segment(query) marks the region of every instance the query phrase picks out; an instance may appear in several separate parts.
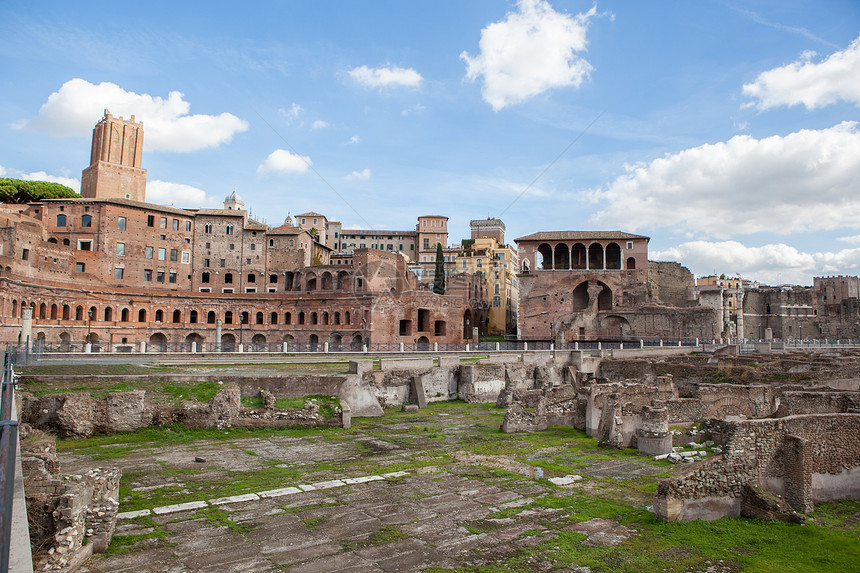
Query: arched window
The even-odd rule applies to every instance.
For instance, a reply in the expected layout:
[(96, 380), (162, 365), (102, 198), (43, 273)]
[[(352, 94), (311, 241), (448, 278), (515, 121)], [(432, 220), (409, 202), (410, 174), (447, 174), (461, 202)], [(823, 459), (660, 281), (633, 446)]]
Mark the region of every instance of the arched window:
[(104, 310), (104, 321), (107, 322), (112, 321), (112, 308), (107, 306)]
[(121, 317), (120, 321), (123, 322), (129, 322), (129, 309), (125, 308), (123, 308), (121, 312)]
[(569, 248), (566, 244), (560, 243), (555, 246), (554, 253), (554, 269), (559, 270), (568, 270), (570, 267), (570, 255)]
[(278, 323), (278, 313), (273, 311), (270, 315), (270, 323), (274, 325)]
[(233, 316), (233, 315), (232, 311), (226, 311), (224, 317), (225, 315), (224, 322), (226, 324), (232, 324)]
[(253, 273), (249, 273), (247, 276), (247, 282), (250, 283), (255, 283), (255, 274)]
[(81, 226), (84, 227), (91, 227), (92, 225), (92, 216), (87, 214), (86, 214), (82, 216), (81, 221)]
[(588, 249), (589, 269), (596, 270), (604, 269), (604, 250), (602, 245), (598, 243), (592, 243)]
[(58, 214), (56, 218), (56, 226), (61, 227), (66, 227), (67, 223), (67, 219), (65, 214)]
[(216, 313), (213, 311), (209, 311), (207, 314), (207, 323), (210, 324), (215, 324), (216, 322)]
[(553, 250), (551, 246), (546, 243), (541, 243), (538, 248), (539, 261), (541, 269), (550, 270), (553, 268)]
[(189, 313), (189, 323), (194, 324), (198, 323), (198, 311), (192, 309)]
[(264, 324), (264, 316), (263, 312), (257, 312), (256, 315), (256, 324), (260, 325)]
[(344, 323), (347, 325), (351, 324), (350, 319), (350, 313), (351, 312), (347, 311), (345, 313)]
[(16, 318), (18, 313), (18, 302), (17, 300), (13, 300), (12, 309), (12, 318)]
[(163, 310), (159, 309), (155, 311), (155, 322), (163, 322)]
[(322, 324), (327, 325), (329, 324), (329, 313), (327, 312), (323, 312), (322, 315)]
[(70, 312), (71, 310), (69, 305), (64, 305), (63, 308), (62, 319), (65, 320), (69, 320), (70, 318)]
[(636, 259), (633, 257), (628, 257), (626, 261), (626, 269), (631, 270), (637, 269), (636, 268)]
[(616, 270), (617, 269), (621, 269), (621, 250), (619, 245), (613, 242), (607, 245), (605, 254), (606, 258), (606, 269)]
[(39, 318), (44, 320), (47, 316), (47, 305), (44, 303), (42, 303), (39, 308)]
[(75, 312), (75, 320), (80, 321), (84, 320), (83, 313), (83, 307), (79, 305), (79, 306), (76, 307)]
[(334, 323), (335, 325), (339, 325), (341, 320), (341, 316), (339, 311), (336, 311), (334, 314)]
[(284, 317), (284, 322), (286, 325), (290, 325), (291, 323), (291, 313), (289, 312), (285, 312)]
[(233, 280), (233, 276), (232, 273), (225, 273), (224, 280), (225, 284), (232, 284)]
[(56, 318), (57, 320), (58, 312), (58, 308), (56, 304), (52, 304), (51, 309), (50, 318), (55, 320)]
[(317, 312), (312, 312), (310, 316), (311, 324), (314, 325), (318, 324), (318, 316)]
[(240, 314), (240, 318), (241, 324), (249, 324), (249, 313), (246, 311), (242, 311)]
[(138, 322), (142, 323), (146, 322), (147, 314), (145, 309), (140, 309), (138, 315)]
[(172, 322), (175, 323), (180, 323), (181, 321), (181, 310), (177, 309), (173, 311)]
[(301, 325), (305, 324), (305, 314), (302, 310), (302, 312), (299, 312), (298, 320), (298, 324)]

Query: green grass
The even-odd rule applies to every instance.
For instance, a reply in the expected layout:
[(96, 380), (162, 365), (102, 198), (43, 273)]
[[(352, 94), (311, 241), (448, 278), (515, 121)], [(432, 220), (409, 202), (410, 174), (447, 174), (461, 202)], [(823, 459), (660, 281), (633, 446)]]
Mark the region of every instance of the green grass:
[(142, 527), (152, 529), (146, 533), (127, 535), (114, 535), (108, 548), (103, 555), (107, 557), (126, 554), (138, 550), (151, 547), (150, 543), (138, 545), (139, 542), (150, 539), (156, 540), (156, 545), (161, 546), (170, 545), (167, 541), (169, 534), (156, 523), (151, 516), (143, 516), (130, 521)]
[(198, 510), (198, 512), (210, 525), (218, 527), (223, 526), (228, 527), (233, 533), (242, 534), (248, 531), (253, 527), (249, 524), (240, 524), (232, 520), (228, 512), (218, 507), (210, 507)]

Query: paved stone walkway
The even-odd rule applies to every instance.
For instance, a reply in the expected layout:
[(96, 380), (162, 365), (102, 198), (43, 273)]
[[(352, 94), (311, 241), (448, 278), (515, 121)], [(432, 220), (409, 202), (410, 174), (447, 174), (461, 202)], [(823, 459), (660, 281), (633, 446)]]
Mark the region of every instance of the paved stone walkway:
[[(124, 513), (115, 535), (134, 535), (152, 532), (152, 527), (140, 524), (133, 514), (146, 515), (168, 534), (165, 546), (153, 539), (150, 547), (124, 555), (95, 558), (82, 567), (81, 572), (166, 572), (208, 571), (219, 572), (262, 571), (315, 572), (375, 572), (420, 571), (430, 566), (447, 567), (490, 563), (521, 548), (533, 546), (547, 537), (539, 533), (558, 510), (539, 508), (527, 509), (515, 518), (491, 519), (489, 514), (504, 508), (530, 504), (536, 495), (547, 495), (549, 486), (525, 479), (505, 484), (490, 484), (452, 469), (437, 473), (417, 474), (395, 473), (287, 487), (248, 495), (156, 508), (152, 511)], [(234, 534), (229, 527), (209, 524), (197, 510), (215, 505), (227, 511), (231, 519), (249, 530)], [(538, 534), (523, 535), (527, 530)]]

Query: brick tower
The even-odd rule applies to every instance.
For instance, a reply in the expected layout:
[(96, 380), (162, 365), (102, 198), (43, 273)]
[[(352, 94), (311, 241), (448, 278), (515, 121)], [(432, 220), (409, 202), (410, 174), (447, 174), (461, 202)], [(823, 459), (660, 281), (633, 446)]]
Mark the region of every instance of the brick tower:
[(114, 117), (106, 109), (103, 118), (96, 125), (93, 131), (90, 166), (82, 171), (81, 196), (89, 198), (122, 198), (145, 202), (146, 170), (141, 168), (141, 162), (143, 142), (143, 122), (136, 123), (133, 114), (130, 120)]

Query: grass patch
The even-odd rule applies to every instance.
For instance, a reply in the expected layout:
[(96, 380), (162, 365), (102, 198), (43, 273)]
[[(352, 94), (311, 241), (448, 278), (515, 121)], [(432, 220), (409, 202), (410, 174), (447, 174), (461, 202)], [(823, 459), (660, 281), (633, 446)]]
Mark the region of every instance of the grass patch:
[(151, 539), (155, 541), (155, 546), (164, 546), (171, 545), (166, 542), (169, 534), (156, 523), (151, 516), (142, 516), (131, 521), (145, 528), (150, 528), (151, 532), (128, 535), (114, 535), (109, 546), (103, 556), (107, 557), (127, 554), (139, 550), (151, 548), (154, 544), (140, 542)]
[(229, 528), (233, 533), (242, 534), (253, 528), (250, 524), (240, 524), (232, 520), (228, 512), (218, 507), (210, 507), (198, 510), (198, 512), (209, 524), (216, 527), (225, 526)]
[(191, 385), (186, 385), (170, 382), (164, 382), (161, 391), (175, 402), (180, 402), (183, 400), (190, 400), (205, 403), (209, 402), (218, 392), (224, 388), (223, 384), (213, 381), (209, 381)]

